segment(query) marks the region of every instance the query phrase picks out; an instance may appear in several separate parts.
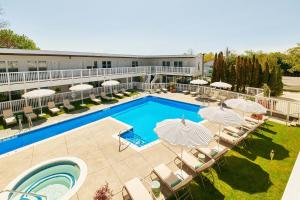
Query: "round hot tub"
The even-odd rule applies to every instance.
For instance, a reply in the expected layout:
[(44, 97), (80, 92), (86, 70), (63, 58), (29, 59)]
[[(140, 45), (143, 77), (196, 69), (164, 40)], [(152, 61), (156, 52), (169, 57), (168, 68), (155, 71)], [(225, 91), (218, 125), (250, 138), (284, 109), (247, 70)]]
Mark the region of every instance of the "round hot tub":
[(61, 157), (63, 158), (52, 159), (35, 166), (28, 170), (23, 173), (14, 180), (7, 186), (5, 190), (10, 191), (0, 197), (0, 199), (15, 200), (26, 199), (30, 199), (37, 200), (41, 199), (54, 200), (63, 200), (71, 198), (77, 191), (81, 186), (86, 178), (87, 172), (87, 168), (85, 163), (81, 160), (77, 158), (71, 157)]

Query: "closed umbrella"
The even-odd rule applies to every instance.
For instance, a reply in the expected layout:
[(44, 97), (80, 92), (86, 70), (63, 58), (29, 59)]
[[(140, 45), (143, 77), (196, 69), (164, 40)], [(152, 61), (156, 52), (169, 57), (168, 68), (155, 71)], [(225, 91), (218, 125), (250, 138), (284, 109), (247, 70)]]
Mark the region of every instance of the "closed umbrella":
[(81, 98), (82, 102), (81, 106), (85, 106), (85, 104), (83, 102), (83, 91), (92, 89), (93, 87), (92, 85), (86, 84), (79, 84), (81, 85), (76, 85), (69, 88), (71, 91), (81, 91)]
[(190, 81), (191, 84), (200, 85), (206, 85), (208, 82), (204, 80), (200, 79), (202, 80), (199, 79), (194, 80)]
[(267, 109), (260, 104), (259, 103), (248, 100), (242, 99), (229, 99), (224, 102), (228, 107), (236, 109), (242, 111), (244, 116), (245, 111), (246, 113), (261, 114), (265, 114), (267, 111)]
[[(196, 147), (206, 147), (213, 141), (214, 141), (213, 135), (209, 129), (198, 123), (190, 121), (191, 120), (177, 119), (168, 119), (158, 123), (157, 124), (154, 130), (161, 139), (173, 145), (177, 145), (181, 146), (181, 157), (183, 152), (183, 147), (193, 148)], [(181, 163), (181, 171), (182, 169), (182, 161)]]
[[(224, 126), (232, 125), (239, 126), (245, 123), (245, 120), (239, 115), (233, 111), (232, 110), (221, 107), (208, 107), (204, 108), (201, 108), (198, 113), (199, 114), (205, 119), (213, 123), (219, 124), (219, 137), (221, 132), (221, 128), (222, 124)], [(218, 142), (218, 147), (219, 145), (219, 140)]]
[(213, 87), (227, 89), (232, 87), (232, 85), (221, 81), (217, 82), (214, 82), (209, 85)]
[(114, 80), (110, 80), (108, 81), (104, 81), (101, 85), (105, 87), (110, 87), (111, 95), (112, 93), (112, 87), (120, 84), (118, 81)]
[(35, 89), (37, 90), (33, 90), (22, 95), (22, 97), (26, 99), (26, 100), (30, 98), (39, 98), (39, 106), (41, 110), (40, 116), (44, 114), (42, 113), (41, 98), (43, 97), (50, 96), (56, 93), (55, 92), (54, 90), (46, 89)]

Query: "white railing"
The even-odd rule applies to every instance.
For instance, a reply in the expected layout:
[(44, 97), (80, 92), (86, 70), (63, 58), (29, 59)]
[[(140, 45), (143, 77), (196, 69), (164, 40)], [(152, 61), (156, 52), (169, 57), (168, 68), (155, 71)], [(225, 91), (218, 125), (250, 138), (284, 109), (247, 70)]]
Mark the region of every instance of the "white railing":
[(256, 96), (255, 95), (263, 96), (263, 89), (261, 88), (250, 87), (246, 87), (246, 94), (252, 95)]
[[(81, 100), (81, 92), (79, 91), (71, 91), (73, 92), (68, 92), (58, 93), (48, 97), (44, 97), (40, 98), (41, 100), (41, 107), (40, 106), (39, 102), (39, 98), (35, 98), (29, 99), (28, 100), (22, 99), (10, 101), (0, 102), (0, 116), (2, 115), (2, 111), (7, 109), (11, 109), (15, 113), (22, 112), (24, 107), (28, 105), (32, 106), (33, 109), (36, 109), (43, 107), (47, 107), (47, 105), (49, 101), (54, 101), (56, 105), (57, 104), (62, 104), (64, 99), (68, 99), (71, 101), (76, 101)], [(89, 94), (93, 93), (97, 96), (99, 96), (101, 92), (110, 93), (111, 88), (109, 87), (96, 87), (98, 88), (93, 88), (90, 90), (83, 91), (83, 98), (85, 99), (89, 98)], [(126, 89), (141, 88), (141, 86), (138, 87), (136, 86), (140, 84), (132, 83), (123, 83), (112, 87), (112, 90), (116, 90), (119, 91), (123, 88)]]
[[(289, 117), (295, 117), (299, 119), (300, 111), (300, 102), (289, 101), (275, 98), (264, 97), (259, 95), (252, 95), (239, 93), (226, 90), (217, 89), (206, 86), (202, 86), (187, 84), (175, 84), (177, 92), (185, 90), (194, 91), (200, 91), (201, 94), (209, 94), (210, 92), (219, 91), (219, 95), (224, 96), (228, 98), (242, 98), (252, 100), (257, 102), (266, 107), (271, 115), (275, 113), (285, 115), (289, 120)], [(130, 83), (125, 83), (112, 87), (120, 92), (121, 88), (128, 89), (136, 89), (145, 90), (149, 91), (161, 88), (168, 88), (170, 84), (166, 83), (153, 83), (134, 82)], [(50, 97), (45, 97), (41, 98), (41, 103), (42, 107), (47, 107), (47, 104), (50, 100), (55, 102), (57, 104), (62, 104), (63, 100), (67, 98), (72, 101), (76, 101), (81, 99), (81, 92), (65, 92), (63, 93), (58, 93)], [(26, 104), (25, 99), (21, 99), (17, 100), (0, 102), (0, 116), (3, 110), (11, 108), (14, 113), (22, 112), (23, 108)], [(83, 99), (89, 98), (89, 94), (93, 93), (98, 94), (102, 92), (110, 93), (110, 87), (99, 87), (83, 92)], [(27, 100), (27, 105), (30, 105), (34, 108), (40, 108), (39, 103), (39, 98), (31, 99)]]
[(167, 67), (157, 66), (153, 67), (149, 66), (143, 66), (139, 67), (128, 67), (108, 68), (86, 69), (59, 70), (37, 71), (15, 72), (4, 73), (0, 73), (0, 85), (22, 84), (25, 83), (45, 81), (52, 81), (69, 79), (73, 79), (95, 77), (106, 77), (116, 75), (143, 75), (155, 73), (163, 74), (186, 75), (192, 75), (195, 71), (195, 67)]

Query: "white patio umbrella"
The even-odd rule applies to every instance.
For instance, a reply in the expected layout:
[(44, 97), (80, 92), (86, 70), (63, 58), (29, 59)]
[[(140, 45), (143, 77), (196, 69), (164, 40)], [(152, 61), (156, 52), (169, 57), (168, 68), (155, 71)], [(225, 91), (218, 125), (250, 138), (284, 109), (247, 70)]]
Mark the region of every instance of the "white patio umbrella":
[(105, 87), (110, 87), (111, 95), (112, 93), (112, 87), (120, 84), (118, 81), (114, 80), (110, 80), (108, 81), (104, 81), (101, 85)]
[(221, 81), (217, 82), (214, 82), (210, 84), (210, 86), (218, 88), (222, 88), (227, 89), (232, 87), (232, 85)]
[(259, 103), (248, 100), (242, 99), (229, 99), (224, 102), (228, 107), (233, 108), (239, 110), (243, 112), (243, 117), (245, 112), (247, 113), (260, 114), (265, 114), (267, 111), (267, 109), (260, 104)]
[[(157, 124), (154, 130), (161, 139), (173, 145), (177, 145), (181, 146), (181, 157), (183, 152), (183, 147), (193, 148), (196, 147), (207, 147), (214, 139), (213, 135), (209, 129), (198, 123), (190, 121), (191, 120), (177, 119), (168, 119), (158, 123)], [(181, 163), (181, 172), (182, 170), (182, 161)]]
[(54, 90), (46, 89), (35, 89), (37, 90), (33, 90), (29, 92), (24, 93), (22, 96), (22, 97), (26, 99), (26, 105), (27, 103), (27, 99), (32, 98), (39, 98), (39, 106), (41, 110), (40, 116), (41, 115), (43, 115), (42, 111), (41, 100), (42, 97), (50, 96), (56, 93), (55, 92)]
[[(221, 125), (226, 126), (230, 125), (239, 126), (247, 122), (239, 115), (233, 111), (232, 110), (221, 107), (207, 107), (205, 108), (201, 108), (198, 113), (199, 114), (205, 119), (211, 122), (219, 124), (219, 135), (220, 137), (221, 129)], [(218, 142), (218, 149), (219, 147), (219, 140)]]
[(80, 85), (76, 85), (69, 88), (69, 90), (74, 91), (81, 91), (81, 98), (82, 102), (81, 106), (85, 106), (85, 104), (83, 102), (83, 91), (92, 89), (93, 87), (92, 85), (86, 84), (78, 84)]
[(196, 79), (189, 82), (192, 84), (199, 85), (206, 85), (208, 82), (204, 80), (200, 79)]

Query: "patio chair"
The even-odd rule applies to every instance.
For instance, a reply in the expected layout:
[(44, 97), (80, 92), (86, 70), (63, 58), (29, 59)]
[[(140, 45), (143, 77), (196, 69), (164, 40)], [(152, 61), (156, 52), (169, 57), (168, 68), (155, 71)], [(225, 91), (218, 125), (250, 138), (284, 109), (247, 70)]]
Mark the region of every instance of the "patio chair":
[(91, 101), (97, 104), (101, 104), (101, 100), (97, 98), (95, 98), (97, 97), (93, 94), (88, 95), (90, 96)]
[(215, 146), (211, 147), (201, 147), (194, 149), (197, 151), (214, 160), (220, 172), (221, 172), (221, 167), (224, 163), (225, 165), (226, 160), (224, 156), (230, 149), (220, 144), (217, 144), (216, 142)]
[(121, 98), (123, 98), (125, 96), (121, 93), (120, 93), (116, 90), (114, 90), (113, 93), (116, 97)]
[(124, 189), (125, 189), (127, 193), (132, 200), (151, 200), (155, 199), (152, 197), (155, 195), (151, 195), (145, 187), (139, 178), (136, 177), (126, 182), (122, 190), (122, 195), (124, 199), (124, 195), (123, 193)]
[(131, 92), (127, 91), (123, 88), (122, 87), (121, 91), (124, 95), (129, 96), (131, 95)]
[(24, 114), (27, 119), (33, 120), (37, 118), (37, 116), (33, 111), (33, 110), (31, 106), (28, 106), (24, 107)]
[(61, 110), (56, 107), (54, 102), (53, 101), (49, 101), (51, 102), (48, 102), (48, 109), (51, 113), (52, 114), (56, 114)]
[(219, 98), (219, 91), (215, 91), (211, 93), (210, 92), (209, 98), (212, 100), (217, 101), (221, 100)]
[(14, 115), (13, 114), (12, 110), (10, 109), (6, 109), (8, 110), (3, 110), (3, 120), (5, 125), (7, 126), (12, 125), (17, 123), (17, 121)]
[(162, 92), (167, 93), (168, 91), (169, 90), (163, 87), (161, 89)]
[(231, 132), (240, 136), (241, 136), (247, 133), (249, 130), (242, 128), (243, 127), (238, 128), (231, 126), (225, 126), (224, 129), (226, 131)]
[[(154, 173), (164, 185), (166, 185), (169, 190), (173, 193), (176, 199), (177, 200), (184, 198), (185, 199), (188, 197), (192, 197), (191, 190), (190, 192), (189, 184), (192, 180), (192, 176), (182, 177), (178, 175), (177, 175), (168, 167), (164, 164), (160, 164), (153, 169), (152, 173)], [(179, 194), (179, 191), (183, 191), (185, 189), (187, 190), (183, 192)]]
[(196, 96), (200, 93), (198, 88), (197, 91), (193, 92), (190, 92), (191, 96), (195, 97)]
[(237, 145), (247, 137), (247, 134), (245, 134), (241, 136), (238, 135), (234, 133), (226, 131), (222, 131), (221, 133), (216, 135), (218, 137), (224, 142), (233, 146), (236, 146)]
[(113, 100), (113, 97), (111, 97), (107, 96), (105, 92), (101, 92), (100, 95), (101, 98), (107, 101), (109, 101)]
[(72, 105), (71, 105), (69, 100), (68, 99), (64, 99), (63, 102), (63, 104), (64, 108), (65, 108), (69, 111), (73, 110), (76, 108)]
[(191, 92), (188, 90), (183, 90), (182, 93), (186, 95), (187, 95)]
[[(199, 159), (198, 159), (192, 154), (185, 151), (183, 151), (181, 156), (181, 153), (178, 154), (175, 160), (179, 160), (179, 161), (184, 163), (194, 174), (200, 177), (203, 185), (205, 187), (203, 176), (201, 176), (201, 173), (207, 169), (213, 179), (213, 176), (210, 170), (208, 169), (215, 163), (214, 159), (209, 159), (209, 160), (205, 162)], [(182, 161), (181, 159), (182, 156)]]

